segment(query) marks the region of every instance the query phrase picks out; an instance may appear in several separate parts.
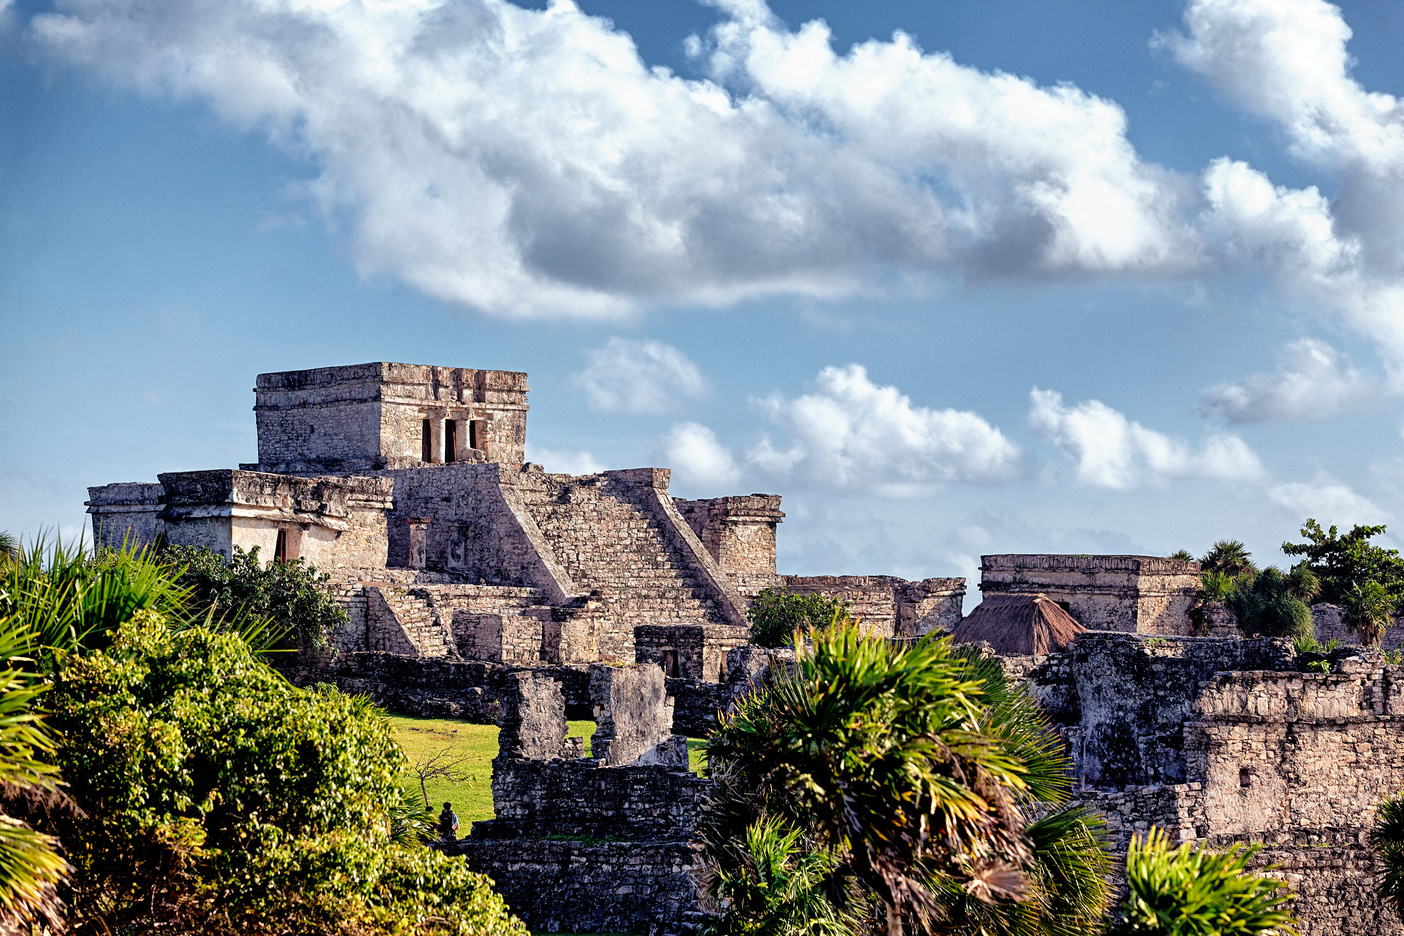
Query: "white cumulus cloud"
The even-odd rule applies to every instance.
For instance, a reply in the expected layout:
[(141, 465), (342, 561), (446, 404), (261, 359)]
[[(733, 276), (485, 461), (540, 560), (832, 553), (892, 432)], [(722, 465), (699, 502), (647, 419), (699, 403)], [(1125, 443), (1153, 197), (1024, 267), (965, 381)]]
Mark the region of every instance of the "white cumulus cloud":
[(585, 393), (590, 406), (596, 410), (635, 413), (663, 413), (676, 409), (681, 402), (706, 396), (708, 385), (697, 366), (678, 349), (657, 341), (642, 341), (613, 337), (602, 346), (587, 352), (587, 366), (575, 376), (575, 381)]
[(1020, 448), (975, 412), (918, 407), (895, 387), (875, 384), (860, 365), (824, 368), (816, 378), (815, 392), (791, 398), (779, 394), (757, 402), (780, 431), (779, 443), (768, 437), (739, 455), (720, 442), (710, 428), (694, 423), (675, 424), (664, 444), (663, 454), (681, 478), (712, 489), (744, 477), (801, 484), (817, 489), (867, 492), (889, 497), (922, 496), (949, 482), (1005, 482), (1017, 476), (1023, 460)]
[(787, 436), (778, 448), (768, 439), (747, 453), (748, 461), (771, 475), (802, 477), (814, 486), (844, 489), (864, 489), (898, 497), (926, 492), (935, 486), (953, 481), (996, 482), (1013, 479), (1020, 467), (1021, 449), (976, 412), (918, 407), (896, 387), (875, 384), (861, 365), (851, 364), (845, 367), (826, 367), (817, 375), (815, 392), (790, 399), (778, 395), (761, 402), (768, 415)]
[(32, 19), (31, 38), (51, 59), (86, 68), (152, 95), (203, 101), (235, 125), (257, 130), (317, 167), (304, 192), (332, 218), (350, 218), (361, 268), (399, 276), (431, 295), (505, 315), (615, 316), (648, 301), (720, 303), (779, 291), (829, 297), (891, 274), (1061, 277), (1067, 274), (1180, 270), (1196, 262), (1195, 234), (1184, 225), (1172, 174), (1137, 158), (1119, 105), (1067, 85), (1041, 87), (1024, 78), (962, 66), (943, 53), (926, 53), (903, 33), (838, 54), (822, 21), (790, 31), (761, 3), (720, 3), (723, 21), (693, 47), (706, 78), (687, 79), (642, 61), (630, 37), (565, 0), (534, 11), (499, 0), (360, 3), (349, 0), (196, 0), (175, 4), (125, 0), (55, 0), (56, 11)]
[(1271, 500), (1288, 511), (1299, 522), (1309, 517), (1316, 519), (1325, 526), (1335, 525), (1346, 527), (1356, 524), (1374, 524), (1390, 518), (1384, 511), (1365, 497), (1356, 493), (1348, 486), (1327, 474), (1319, 473), (1310, 483), (1295, 482), (1276, 485), (1268, 491)]
[(1303, 338), (1288, 344), (1282, 354), (1281, 368), (1277, 372), (1253, 374), (1240, 381), (1220, 384), (1205, 390), (1201, 399), (1201, 412), (1236, 423), (1252, 423), (1278, 419), (1321, 419), (1340, 411), (1368, 405), (1383, 389), (1379, 383), (1360, 373), (1347, 355), (1318, 340)]
[(1314, 298), (1381, 342), (1397, 363), (1404, 360), (1404, 187), (1404, 99), (1365, 89), (1350, 76), (1352, 61), (1346, 46), (1352, 34), (1338, 7), (1320, 0), (1191, 0), (1184, 14), (1188, 35), (1173, 34), (1162, 41), (1184, 65), (1206, 77), (1220, 91), (1253, 113), (1275, 122), (1285, 132), (1294, 154), (1337, 173), (1340, 189), (1330, 203), (1314, 188), (1292, 190), (1273, 186), (1262, 174), (1241, 163), (1219, 160), (1205, 172), (1205, 189), (1213, 208), (1207, 222), (1228, 240), (1229, 254), (1264, 259), (1286, 289), (1305, 287)]
[(1239, 437), (1223, 434), (1210, 435), (1197, 450), (1180, 440), (1147, 428), (1095, 399), (1068, 408), (1059, 392), (1034, 388), (1031, 392), (1030, 423), (1035, 430), (1064, 449), (1075, 460), (1077, 480), (1082, 484), (1125, 491), (1146, 484), (1159, 484), (1175, 478), (1191, 476), (1243, 481), (1262, 477), (1265, 472), (1256, 454)]
[(676, 479), (696, 490), (688, 492), (715, 495), (726, 494), (728, 486), (735, 484), (741, 476), (740, 468), (731, 452), (719, 442), (713, 430), (699, 423), (685, 422), (674, 425), (665, 439), (661, 454)]

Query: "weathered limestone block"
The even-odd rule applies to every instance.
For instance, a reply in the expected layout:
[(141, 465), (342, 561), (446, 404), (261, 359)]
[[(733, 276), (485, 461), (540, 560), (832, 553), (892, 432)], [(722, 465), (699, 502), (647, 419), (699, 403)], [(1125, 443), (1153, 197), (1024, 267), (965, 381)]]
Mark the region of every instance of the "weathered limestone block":
[(499, 757), (505, 760), (545, 760), (563, 757), (567, 727), (564, 698), (560, 683), (551, 678), (523, 673), (511, 675), (501, 699)]
[(622, 666), (591, 664), (590, 669), (590, 696), (595, 709), (596, 730), (592, 739), (592, 755), (604, 766), (617, 766), (635, 763), (643, 755), (670, 738), (673, 713), (672, 701), (667, 695), (662, 669), (653, 664)]

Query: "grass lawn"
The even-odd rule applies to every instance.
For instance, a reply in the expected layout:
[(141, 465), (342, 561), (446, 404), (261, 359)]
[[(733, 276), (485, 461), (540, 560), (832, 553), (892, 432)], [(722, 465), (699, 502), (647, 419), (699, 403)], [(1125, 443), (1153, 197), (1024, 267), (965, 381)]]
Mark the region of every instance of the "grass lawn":
[[(413, 769), (428, 766), (437, 755), (439, 764), (447, 766), (452, 776), (427, 778), (424, 784), (430, 807), (437, 814), (444, 801), (452, 802), (461, 822), (460, 835), (467, 835), (474, 821), (494, 818), (491, 788), (491, 762), (498, 752), (498, 727), (453, 720), (387, 716), (392, 726), (395, 739), (405, 751), (411, 770), (410, 776), (415, 786), (420, 785)], [(689, 738), (689, 767), (694, 773), (702, 774), (705, 763), (702, 740)], [(567, 735), (584, 737), (587, 757), (595, 724), (591, 721), (569, 721)]]

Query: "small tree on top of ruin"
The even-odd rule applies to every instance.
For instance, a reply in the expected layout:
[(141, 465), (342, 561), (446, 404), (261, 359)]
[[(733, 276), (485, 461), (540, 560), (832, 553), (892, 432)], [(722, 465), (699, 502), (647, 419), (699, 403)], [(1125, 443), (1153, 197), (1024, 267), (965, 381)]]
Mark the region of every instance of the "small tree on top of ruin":
[(1217, 572), (1233, 578), (1246, 573), (1256, 572), (1256, 567), (1251, 561), (1251, 555), (1244, 543), (1238, 540), (1223, 539), (1214, 543), (1206, 554), (1199, 560), (1202, 572)]

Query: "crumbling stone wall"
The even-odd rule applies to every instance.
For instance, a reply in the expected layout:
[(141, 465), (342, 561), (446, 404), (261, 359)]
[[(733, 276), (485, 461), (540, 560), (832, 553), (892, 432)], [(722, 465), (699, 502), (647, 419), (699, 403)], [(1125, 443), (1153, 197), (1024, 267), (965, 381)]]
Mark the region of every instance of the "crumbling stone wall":
[(452, 718), (486, 724), (496, 724), (501, 712), (501, 699), (511, 676), (522, 671), (550, 677), (561, 685), (568, 717), (583, 719), (592, 717), (588, 668), (582, 665), (541, 666), (525, 667), (477, 660), (429, 659), (385, 653), (362, 652), (341, 654), (327, 668), (306, 674), (306, 681), (330, 681), (349, 694), (366, 694), (382, 709), (418, 717)]
[(229, 557), (236, 545), (246, 551), (258, 546), (264, 559), (273, 559), (280, 534), (285, 538), (287, 558), (303, 558), (323, 569), (385, 564), (387, 544), (384, 513), (392, 501), (392, 483), (382, 479), (291, 476), (225, 469), (161, 474), (158, 484), (121, 484), (89, 488), (88, 512), (92, 514), (97, 545), (119, 547), (128, 536), (137, 544), (151, 544), (162, 534), (173, 544), (205, 547)]
[(734, 648), (746, 645), (749, 640), (749, 629), (727, 625), (642, 625), (635, 628), (635, 662), (657, 664), (667, 677), (713, 683), (724, 681), (727, 675), (727, 654)]
[(882, 636), (921, 636), (933, 630), (944, 632), (953, 629), (960, 620), (965, 587), (964, 578), (935, 578), (912, 582), (891, 576), (787, 576), (782, 576), (784, 589), (795, 594), (815, 594), (848, 602), (850, 613), (859, 618), (867, 631)]
[(1338, 660), (1331, 674), (1295, 672), (1289, 641), (1142, 637), (1094, 632), (1079, 637), (1068, 653), (1012, 662), (1010, 672), (1022, 675), (1069, 739), (1081, 799), (1106, 814), (1115, 846), (1123, 851), (1132, 834), (1159, 825), (1175, 839), (1217, 848), (1239, 840), (1268, 843), (1258, 865), (1283, 864), (1280, 874), (1294, 886), (1304, 936), (1404, 932), (1398, 920), (1375, 896), (1366, 841), (1376, 803), (1404, 787), (1404, 741), (1398, 729), (1404, 709), (1404, 668), (1387, 666), (1378, 651)]
[(1003, 554), (982, 556), (980, 588), (984, 594), (1044, 594), (1067, 607), (1070, 614), (1089, 630), (1106, 630), (1172, 636), (1190, 636), (1193, 631), (1188, 613), (1195, 602), (1199, 571), (1198, 563), (1155, 557)]
[(490, 875), (513, 911), (535, 930), (683, 933), (695, 931), (703, 920), (697, 877), (700, 864), (693, 839), (703, 811), (709, 782), (686, 771), (686, 745), (681, 745), (681, 763), (660, 763), (656, 755), (671, 721), (661, 672), (656, 666), (610, 667), (597, 664), (590, 668), (590, 694), (599, 718), (591, 758), (578, 757), (579, 739), (566, 739), (564, 694), (542, 677), (517, 673), (505, 688), (500, 754), (493, 762), (494, 819), (474, 824), (471, 836), (456, 847), (473, 870)]
[(703, 545), (743, 595), (751, 596), (764, 588), (777, 586), (776, 563), (776, 528), (785, 515), (779, 508), (781, 498), (777, 495), (753, 494), (748, 496), (724, 497), (700, 500), (672, 499), (672, 503), (696, 534)]

